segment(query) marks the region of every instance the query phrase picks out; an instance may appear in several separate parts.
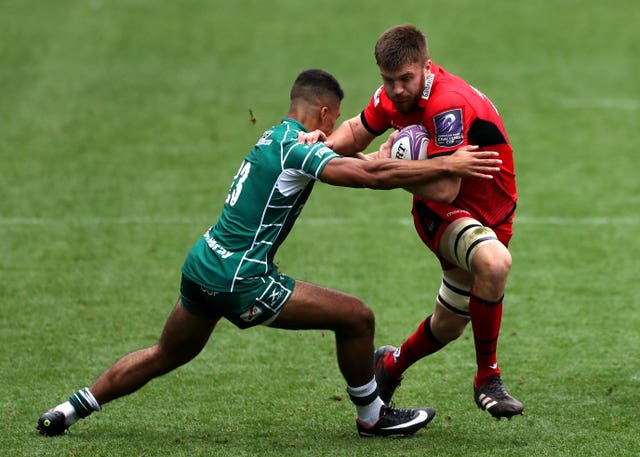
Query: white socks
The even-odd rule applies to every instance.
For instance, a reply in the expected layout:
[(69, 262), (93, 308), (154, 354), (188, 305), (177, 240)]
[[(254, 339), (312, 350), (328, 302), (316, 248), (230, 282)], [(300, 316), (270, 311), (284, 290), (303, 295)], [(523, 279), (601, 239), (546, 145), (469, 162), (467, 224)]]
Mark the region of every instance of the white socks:
[(357, 417), (359, 421), (367, 425), (372, 425), (376, 423), (380, 416), (380, 409), (384, 404), (378, 394), (377, 384), (374, 377), (369, 383), (359, 387), (355, 387), (347, 386), (347, 390), (353, 403), (355, 404), (356, 408)]
[(65, 425), (69, 427), (80, 419), (85, 417), (95, 411), (100, 411), (101, 408), (94, 396), (86, 386), (85, 388), (78, 391), (69, 397), (69, 400), (55, 407), (55, 410), (60, 411), (65, 415)]

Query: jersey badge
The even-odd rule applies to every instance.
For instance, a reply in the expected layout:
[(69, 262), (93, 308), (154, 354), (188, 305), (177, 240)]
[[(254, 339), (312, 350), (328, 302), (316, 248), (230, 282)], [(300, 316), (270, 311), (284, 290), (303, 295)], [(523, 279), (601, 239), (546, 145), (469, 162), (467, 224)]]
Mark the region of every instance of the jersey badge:
[(433, 119), (435, 130), (435, 140), (437, 146), (448, 148), (460, 145), (464, 140), (463, 134), (464, 130), (461, 109), (453, 109), (437, 114)]

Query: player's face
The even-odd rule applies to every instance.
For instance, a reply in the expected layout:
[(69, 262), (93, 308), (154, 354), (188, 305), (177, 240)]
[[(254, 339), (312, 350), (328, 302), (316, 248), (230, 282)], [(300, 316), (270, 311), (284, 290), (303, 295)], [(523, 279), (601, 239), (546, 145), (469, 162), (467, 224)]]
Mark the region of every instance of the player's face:
[(428, 70), (428, 64), (412, 63), (408, 63), (395, 70), (386, 70), (380, 67), (380, 72), (385, 90), (390, 99), (398, 111), (404, 113), (408, 113), (416, 108), (423, 92)]

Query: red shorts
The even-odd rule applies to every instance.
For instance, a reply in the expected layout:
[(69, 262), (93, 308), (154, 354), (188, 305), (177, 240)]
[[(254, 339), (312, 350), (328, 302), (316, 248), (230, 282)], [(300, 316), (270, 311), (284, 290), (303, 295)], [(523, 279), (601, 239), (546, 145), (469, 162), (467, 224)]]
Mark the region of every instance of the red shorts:
[[(463, 218), (472, 218), (477, 220), (485, 226), (485, 222), (478, 218), (468, 211), (452, 205), (431, 202), (427, 205), (421, 200), (415, 199), (412, 211), (414, 221), (414, 225), (419, 236), (424, 243), (438, 258), (443, 270), (449, 270), (457, 266), (443, 258), (439, 253), (439, 247), (442, 235), (449, 225), (456, 220)], [(487, 225), (493, 230), (500, 241), (507, 247), (513, 234), (513, 220), (515, 213), (515, 205), (514, 208), (503, 221), (493, 226)]]

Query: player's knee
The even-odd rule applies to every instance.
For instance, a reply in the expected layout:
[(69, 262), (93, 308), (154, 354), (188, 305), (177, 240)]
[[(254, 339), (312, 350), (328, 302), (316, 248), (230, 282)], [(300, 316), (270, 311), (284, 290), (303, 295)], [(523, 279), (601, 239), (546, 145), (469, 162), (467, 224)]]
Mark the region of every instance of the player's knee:
[(365, 304), (363, 303), (361, 308), (359, 312), (360, 315), (358, 321), (362, 324), (365, 329), (367, 333), (373, 334), (375, 329), (375, 316), (371, 308), (370, 308)]
[(504, 281), (509, 274), (512, 264), (512, 258), (510, 253), (505, 246), (498, 242), (485, 245), (484, 249), (479, 250), (473, 260), (473, 271), (476, 279), (481, 279), (485, 281)]
[(351, 306), (351, 310), (346, 321), (346, 325), (349, 329), (349, 333), (353, 333), (363, 335), (373, 335), (375, 330), (375, 316), (371, 308), (370, 308), (363, 302), (356, 298)]

